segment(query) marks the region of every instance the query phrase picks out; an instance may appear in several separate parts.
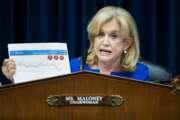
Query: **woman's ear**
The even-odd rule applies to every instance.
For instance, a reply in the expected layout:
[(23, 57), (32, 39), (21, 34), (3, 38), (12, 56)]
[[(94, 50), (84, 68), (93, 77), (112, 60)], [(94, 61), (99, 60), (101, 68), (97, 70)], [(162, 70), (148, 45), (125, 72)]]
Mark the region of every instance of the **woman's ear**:
[(130, 47), (134, 40), (132, 37), (128, 37), (124, 39), (124, 41), (126, 48), (124, 49), (128, 49)]

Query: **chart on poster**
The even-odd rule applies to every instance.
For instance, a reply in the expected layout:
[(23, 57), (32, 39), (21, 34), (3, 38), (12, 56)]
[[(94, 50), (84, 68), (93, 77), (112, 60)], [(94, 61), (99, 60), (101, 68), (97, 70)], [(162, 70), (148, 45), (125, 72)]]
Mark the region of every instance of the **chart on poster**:
[(68, 55), (67, 44), (65, 43), (19, 43), (15, 44), (8, 44), (9, 57), (13, 59), (15, 61), (16, 67), (16, 72), (14, 76), (14, 81), (15, 83), (19, 83), (29, 81), (42, 79), (60, 75), (66, 74), (70, 73), (69, 57)]

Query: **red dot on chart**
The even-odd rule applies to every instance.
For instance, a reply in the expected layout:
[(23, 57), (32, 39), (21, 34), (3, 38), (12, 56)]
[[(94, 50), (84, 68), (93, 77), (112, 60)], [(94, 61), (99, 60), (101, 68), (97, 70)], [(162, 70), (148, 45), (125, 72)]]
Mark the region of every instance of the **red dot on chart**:
[(55, 60), (58, 60), (58, 56), (56, 54), (54, 57)]
[(50, 55), (48, 55), (48, 59), (51, 60), (52, 60), (53, 57)]
[(63, 60), (64, 58), (64, 56), (60, 56), (60, 60)]

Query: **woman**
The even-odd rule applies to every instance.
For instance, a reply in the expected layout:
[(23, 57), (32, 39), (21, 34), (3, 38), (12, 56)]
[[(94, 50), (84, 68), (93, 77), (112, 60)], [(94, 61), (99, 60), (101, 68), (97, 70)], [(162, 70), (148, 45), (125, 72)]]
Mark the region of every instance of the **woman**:
[[(127, 11), (122, 8), (112, 6), (108, 6), (99, 10), (90, 22), (87, 28), (88, 33), (88, 37), (90, 41), (90, 49), (89, 47), (86, 63), (87, 64), (83, 65), (84, 70), (92, 71), (102, 73), (100, 74), (113, 75), (127, 77), (140, 80), (148, 80), (148, 68), (143, 64), (137, 63), (140, 55), (139, 50), (139, 38), (136, 25), (134, 20), (132, 16)], [(12, 80), (16, 69), (13, 59), (5, 59), (3, 65), (2, 70), (4, 74), (8, 79)], [(80, 60), (77, 58), (71, 60), (70, 63), (71, 68), (71, 72), (75, 72), (80, 70)]]

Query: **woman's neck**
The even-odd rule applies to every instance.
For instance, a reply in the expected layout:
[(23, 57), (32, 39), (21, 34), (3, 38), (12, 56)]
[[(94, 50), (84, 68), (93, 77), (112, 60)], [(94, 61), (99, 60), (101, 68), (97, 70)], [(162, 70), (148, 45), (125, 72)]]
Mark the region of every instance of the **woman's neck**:
[(100, 73), (103, 74), (108, 74), (108, 75), (112, 73), (110, 72), (116, 72), (120, 71), (120, 62), (119, 61), (115, 62), (105, 62), (99, 61), (98, 64), (93, 67), (94, 68), (99, 68), (100, 69)]

